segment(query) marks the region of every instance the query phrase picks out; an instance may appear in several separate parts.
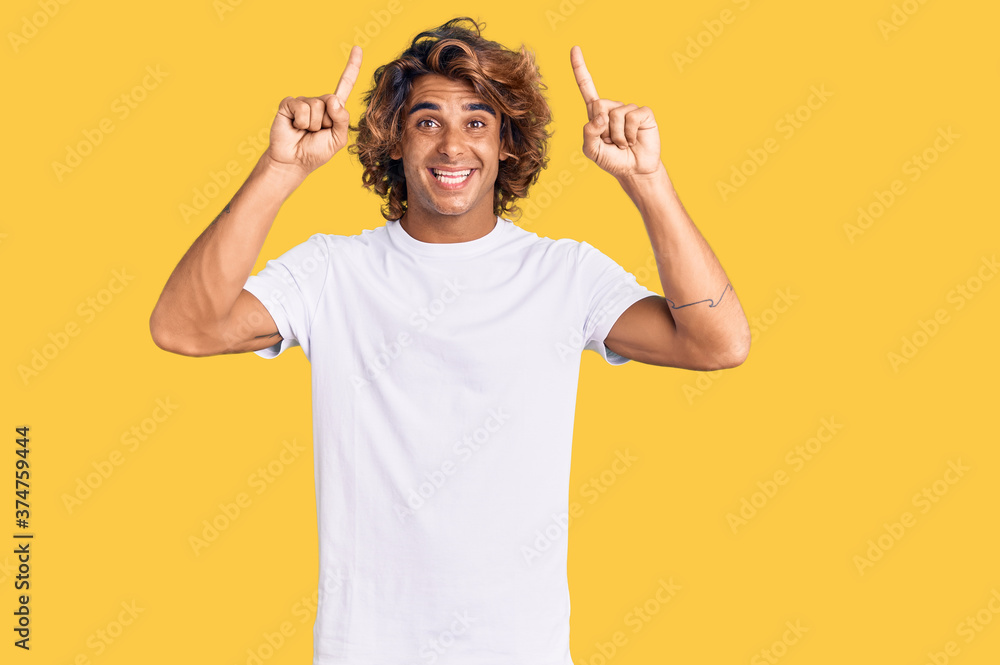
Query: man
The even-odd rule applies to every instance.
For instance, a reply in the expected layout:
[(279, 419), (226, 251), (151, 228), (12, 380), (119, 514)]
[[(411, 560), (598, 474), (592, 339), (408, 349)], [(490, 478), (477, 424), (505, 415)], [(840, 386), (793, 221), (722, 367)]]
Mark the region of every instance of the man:
[(281, 203), (309, 175), (348, 143), (349, 116), (343, 105), (359, 74), (361, 51), (355, 46), (334, 94), (282, 100), (271, 131), (270, 145), (231, 202), (195, 242), (170, 276), (149, 322), (155, 343), (168, 351), (194, 356), (251, 351), (269, 359), (298, 344), (311, 362), (322, 597), (314, 628), (314, 663), (426, 663), (571, 665), (565, 529), (573, 422), (581, 352), (590, 348), (614, 366), (633, 360), (649, 364), (706, 370), (738, 366), (749, 351), (749, 326), (724, 271), (680, 204), (660, 158), (659, 135), (651, 109), (600, 98), (577, 46), (570, 57), (587, 110), (583, 152), (619, 181), (641, 213), (653, 246), (666, 299), (639, 285), (633, 276), (586, 242), (537, 237), (502, 217), (545, 167), (548, 114), (533, 58), (484, 39), (472, 19), (457, 19), (419, 35), (400, 57), (376, 71), (353, 148), (365, 169), (362, 182), (384, 196), (386, 225), (351, 236), (316, 233), (251, 276), (250, 272)]

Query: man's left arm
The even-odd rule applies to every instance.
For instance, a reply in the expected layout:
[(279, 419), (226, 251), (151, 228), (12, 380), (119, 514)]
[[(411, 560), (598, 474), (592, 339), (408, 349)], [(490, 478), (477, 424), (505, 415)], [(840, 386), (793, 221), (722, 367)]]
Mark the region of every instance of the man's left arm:
[(605, 345), (614, 352), (638, 362), (697, 370), (710, 370), (734, 367), (742, 363), (749, 353), (750, 333), (748, 322), (730, 281), (717, 258), (683, 207), (661, 160), (659, 134), (652, 111), (648, 108), (599, 98), (578, 46), (572, 48), (571, 57), (576, 79), (587, 106), (588, 122), (584, 127), (584, 153), (604, 170), (614, 176), (640, 212), (652, 245), (665, 297), (647, 297), (633, 304), (619, 317), (607, 335)]

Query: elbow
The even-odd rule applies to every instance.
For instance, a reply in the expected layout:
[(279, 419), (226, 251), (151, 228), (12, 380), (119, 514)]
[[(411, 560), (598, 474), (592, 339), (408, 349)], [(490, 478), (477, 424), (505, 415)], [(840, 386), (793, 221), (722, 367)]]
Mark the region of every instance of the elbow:
[(738, 333), (734, 335), (725, 351), (720, 354), (720, 360), (723, 361), (723, 368), (727, 369), (736, 367), (744, 363), (748, 357), (752, 339), (752, 334), (749, 327), (749, 323), (744, 319), (743, 324)]
[(737, 339), (731, 344), (721, 358), (724, 363), (722, 369), (730, 369), (741, 366), (750, 354), (750, 341), (751, 337), (750, 330), (750, 326), (747, 326)]
[(734, 368), (742, 364), (746, 358), (746, 354), (742, 354), (737, 352), (715, 353), (700, 363), (689, 368), (699, 371), (714, 371)]
[(164, 325), (159, 321), (156, 309), (149, 318), (149, 329), (152, 340), (156, 347), (162, 350), (177, 354), (184, 355), (175, 341), (170, 335)]
[(745, 345), (742, 345), (732, 350), (727, 354), (723, 356), (723, 360), (722, 369), (728, 369), (737, 367), (743, 364), (746, 360), (749, 354), (749, 342)]
[(748, 357), (751, 344), (751, 335), (748, 327), (744, 334), (731, 344), (726, 353), (720, 355), (724, 369), (734, 368), (743, 364)]
[(167, 323), (163, 319), (162, 315), (155, 308), (149, 319), (149, 329), (153, 343), (161, 350), (179, 355), (193, 357), (209, 355), (191, 345), (189, 336), (180, 335)]
[(743, 364), (746, 360), (749, 354), (750, 344), (750, 336), (749, 333), (743, 338), (734, 342), (727, 347), (716, 350), (709, 355), (705, 367), (700, 369), (710, 371), (735, 368)]
[(680, 365), (669, 363), (664, 364), (697, 371), (713, 371), (734, 368), (744, 363), (749, 353), (751, 336), (748, 326), (743, 332), (737, 335), (721, 335), (714, 339), (699, 338), (687, 336), (682, 338), (682, 344), (685, 351), (685, 362)]

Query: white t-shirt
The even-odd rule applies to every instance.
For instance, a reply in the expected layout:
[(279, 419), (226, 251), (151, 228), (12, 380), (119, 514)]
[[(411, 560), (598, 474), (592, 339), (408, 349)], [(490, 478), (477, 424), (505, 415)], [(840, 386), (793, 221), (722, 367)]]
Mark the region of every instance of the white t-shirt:
[(270, 312), (284, 340), (256, 354), (269, 359), (298, 344), (311, 362), (315, 466), (319, 537), (320, 600), (314, 630), (314, 665), (570, 665), (567, 533), (571, 447), (581, 352), (591, 348), (615, 366), (629, 361), (606, 348), (603, 342), (618, 316), (634, 302), (656, 294), (637, 283), (635, 277), (587, 242), (540, 237), (499, 216), (491, 233), (466, 243), (426, 243), (409, 236), (397, 220), (350, 237), (318, 233), (267, 264), (244, 285)]

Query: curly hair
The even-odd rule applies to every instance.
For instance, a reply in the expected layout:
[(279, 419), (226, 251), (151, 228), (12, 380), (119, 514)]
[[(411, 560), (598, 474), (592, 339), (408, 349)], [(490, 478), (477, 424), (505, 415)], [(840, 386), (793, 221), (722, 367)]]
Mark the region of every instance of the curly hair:
[(386, 220), (399, 219), (406, 210), (407, 190), (402, 161), (390, 156), (401, 140), (404, 122), (403, 109), (415, 78), (431, 73), (470, 83), (478, 95), (497, 109), (500, 115), (500, 154), (509, 156), (500, 162), (494, 189), (494, 214), (499, 215), (520, 213), (515, 201), (526, 196), (529, 186), (537, 181), (541, 170), (546, 167), (551, 111), (541, 91), (546, 89), (532, 54), (523, 46), (516, 52), (481, 36), (482, 25), (467, 17), (459, 17), (417, 35), (407, 49), (396, 59), (376, 69), (371, 89), (364, 96), (365, 109), (356, 127), (357, 137), (349, 152), (357, 155), (364, 169), (361, 182), (386, 200), (381, 211)]

